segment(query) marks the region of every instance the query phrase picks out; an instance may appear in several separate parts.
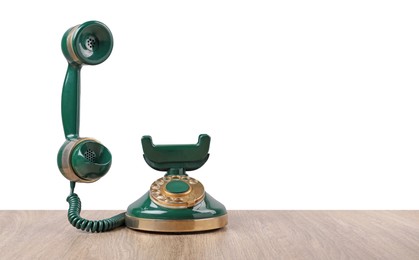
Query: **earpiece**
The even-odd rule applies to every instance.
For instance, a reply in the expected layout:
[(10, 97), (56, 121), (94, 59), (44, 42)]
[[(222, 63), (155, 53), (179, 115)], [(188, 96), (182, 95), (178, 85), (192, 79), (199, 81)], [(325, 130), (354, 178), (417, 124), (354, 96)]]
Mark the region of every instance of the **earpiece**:
[(67, 60), (71, 64), (75, 63), (82, 65), (82, 64), (95, 65), (99, 64), (106, 60), (111, 54), (113, 46), (113, 37), (108, 27), (102, 23), (97, 21), (89, 21), (73, 27), (67, 30), (63, 36), (61, 44), (62, 51)]
[(80, 95), (80, 71), (83, 64), (96, 65), (102, 63), (110, 56), (113, 46), (113, 38), (109, 29), (103, 23), (96, 21), (89, 21), (73, 27), (67, 30), (63, 36), (61, 43), (62, 51), (68, 62), (68, 67), (63, 86), (61, 104), (61, 109), (62, 121), (66, 140), (59, 151), (57, 159), (58, 166), (62, 174), (69, 180), (75, 182), (92, 182), (96, 181), (105, 175), (110, 168), (112, 160), (111, 154), (107, 148), (95, 139), (89, 138), (79, 138), (79, 131)]

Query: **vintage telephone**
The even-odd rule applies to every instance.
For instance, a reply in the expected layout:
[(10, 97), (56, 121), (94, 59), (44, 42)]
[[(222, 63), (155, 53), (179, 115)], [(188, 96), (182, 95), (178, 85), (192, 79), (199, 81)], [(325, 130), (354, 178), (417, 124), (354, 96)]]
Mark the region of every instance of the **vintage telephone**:
[(125, 225), (130, 228), (138, 230), (161, 232), (191, 232), (218, 229), (224, 227), (227, 223), (227, 212), (224, 206), (209, 195), (199, 181), (187, 175), (186, 171), (196, 170), (205, 164), (209, 156), (210, 137), (204, 134), (199, 136), (198, 144), (186, 145), (154, 145), (150, 136), (144, 136), (141, 140), (146, 163), (153, 169), (167, 172), (164, 176), (152, 183), (150, 190), (128, 207), (127, 211), (107, 219), (99, 220), (88, 220), (81, 217), (81, 202), (74, 190), (76, 182), (85, 183), (95, 182), (106, 174), (111, 167), (112, 157), (110, 151), (98, 141), (92, 138), (80, 138), (79, 133), (80, 91), (80, 71), (83, 64), (94, 65), (99, 64), (106, 60), (112, 52), (113, 44), (113, 37), (107, 26), (97, 21), (89, 21), (66, 30), (61, 43), (62, 51), (68, 62), (68, 67), (63, 86), (61, 106), (62, 121), (66, 140), (59, 150), (57, 158), (58, 166), (63, 176), (70, 180), (71, 193), (66, 199), (69, 204), (68, 217), (70, 223), (75, 227), (82, 230), (93, 232), (103, 232)]

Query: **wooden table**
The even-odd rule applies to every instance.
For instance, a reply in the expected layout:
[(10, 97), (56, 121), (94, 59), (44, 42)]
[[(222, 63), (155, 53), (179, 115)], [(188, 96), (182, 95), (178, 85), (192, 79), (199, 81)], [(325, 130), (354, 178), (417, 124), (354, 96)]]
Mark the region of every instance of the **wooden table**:
[[(229, 225), (225, 228), (217, 231), (194, 234), (163, 234), (142, 232), (121, 228), (105, 233), (87, 233), (74, 228), (67, 222), (66, 211), (0, 211), (0, 259), (419, 259), (419, 211), (229, 211)], [(108, 217), (119, 211), (83, 211), (82, 216), (93, 219)]]

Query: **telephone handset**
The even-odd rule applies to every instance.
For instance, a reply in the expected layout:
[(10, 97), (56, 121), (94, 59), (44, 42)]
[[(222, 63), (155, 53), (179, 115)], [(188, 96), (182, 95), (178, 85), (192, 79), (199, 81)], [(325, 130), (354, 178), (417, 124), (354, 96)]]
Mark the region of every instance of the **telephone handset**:
[(97, 181), (109, 171), (112, 163), (112, 156), (109, 150), (98, 141), (92, 138), (80, 138), (79, 133), (80, 91), (80, 71), (83, 65), (96, 65), (105, 61), (111, 54), (113, 47), (113, 37), (108, 27), (99, 21), (89, 21), (66, 30), (60, 46), (64, 55), (68, 62), (68, 67), (63, 86), (61, 105), (62, 121), (66, 140), (59, 150), (57, 158), (58, 166), (62, 175), (70, 181), (70, 195), (66, 198), (69, 204), (68, 217), (69, 222), (76, 228), (91, 232), (105, 232), (124, 225), (132, 229), (159, 232), (192, 232), (218, 229), (226, 226), (228, 221), (226, 208), (206, 192), (201, 182), (189, 176), (186, 172), (198, 169), (205, 164), (209, 156), (210, 137), (204, 134), (200, 135), (197, 144), (183, 145), (154, 145), (150, 136), (144, 136), (141, 140), (146, 163), (153, 169), (166, 172), (164, 176), (153, 182), (146, 193), (128, 207), (127, 211), (107, 219), (99, 220), (88, 220), (81, 217), (81, 202), (78, 196), (74, 191), (76, 182), (83, 183), (89, 183)]

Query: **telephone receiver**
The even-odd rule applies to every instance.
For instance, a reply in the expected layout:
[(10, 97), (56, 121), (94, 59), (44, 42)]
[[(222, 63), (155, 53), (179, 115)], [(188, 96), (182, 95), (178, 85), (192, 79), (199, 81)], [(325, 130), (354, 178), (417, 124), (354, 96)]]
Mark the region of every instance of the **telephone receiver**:
[(209, 158), (210, 137), (204, 133), (200, 135), (196, 144), (174, 145), (154, 145), (151, 136), (142, 136), (143, 159), (152, 169), (165, 172), (164, 176), (153, 182), (147, 192), (128, 207), (127, 211), (106, 219), (98, 220), (89, 220), (80, 216), (81, 210), (81, 200), (74, 191), (76, 183), (92, 183), (103, 177), (110, 169), (112, 162), (112, 156), (109, 150), (96, 139), (79, 137), (80, 113), (80, 72), (83, 65), (97, 65), (105, 61), (111, 54), (113, 47), (113, 35), (106, 25), (98, 21), (89, 21), (82, 24), (72, 27), (65, 32), (62, 38), (61, 45), (62, 51), (68, 63), (62, 91), (61, 108), (62, 123), (66, 140), (59, 150), (57, 158), (58, 167), (62, 175), (70, 181), (70, 195), (66, 198), (69, 204), (68, 219), (71, 224), (78, 229), (90, 232), (105, 232), (121, 226), (125, 226), (137, 230), (157, 232), (193, 232), (219, 229), (227, 225), (228, 219), (226, 208), (206, 192), (202, 183), (196, 179), (189, 176), (186, 172), (195, 170), (203, 166)]

